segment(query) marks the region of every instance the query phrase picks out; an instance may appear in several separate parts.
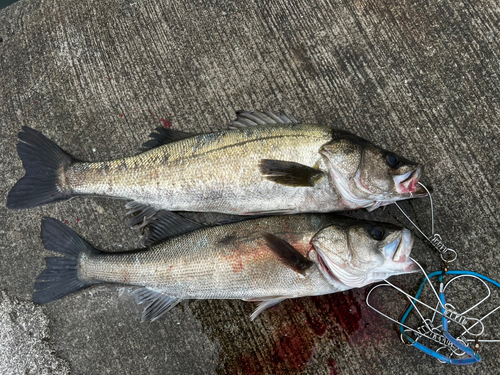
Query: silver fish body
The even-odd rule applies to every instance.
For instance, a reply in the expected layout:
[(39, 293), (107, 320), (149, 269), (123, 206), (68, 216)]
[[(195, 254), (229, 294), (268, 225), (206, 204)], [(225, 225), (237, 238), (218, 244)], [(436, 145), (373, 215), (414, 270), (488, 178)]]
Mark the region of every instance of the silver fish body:
[[(144, 287), (135, 292), (139, 302), (151, 303), (146, 309), (155, 319), (182, 299), (237, 299), (265, 301), (259, 313), (265, 308), (284, 299), (333, 293), (364, 285), (387, 278), (392, 275), (416, 271), (409, 257), (413, 241), (410, 231), (390, 225), (351, 220), (330, 215), (292, 215), (261, 218), (213, 227), (208, 227), (170, 239), (148, 249), (121, 253), (104, 253), (96, 250), (82, 240), (68, 227), (53, 219), (44, 219), (42, 227), (42, 238), (47, 249), (61, 252), (69, 256), (65, 258), (47, 258), (47, 269), (39, 276), (35, 285), (34, 302), (47, 303), (94, 283), (108, 282)], [(285, 259), (277, 253), (275, 247), (283, 246), (292, 258)], [(151, 305), (164, 307), (153, 314)], [(300, 268), (298, 263), (303, 263), (306, 267)]]
[(421, 166), (380, 148), (350, 133), (315, 124), (299, 124), (270, 113), (240, 112), (238, 120), (232, 123), (244, 127), (203, 134), (189, 134), (165, 128), (156, 134), (157, 146), (138, 155), (104, 162), (81, 162), (74, 159), (41, 134), (26, 127), (19, 135), (18, 151), (27, 174), (12, 188), (6, 204), (11, 208), (27, 208), (76, 195), (89, 194), (127, 198), (137, 203), (132, 211), (141, 212), (140, 205), (155, 210), (214, 212), (243, 215), (279, 213), (327, 212), (366, 207), (372, 209), (403, 199), (426, 195), (417, 184), (422, 172)]

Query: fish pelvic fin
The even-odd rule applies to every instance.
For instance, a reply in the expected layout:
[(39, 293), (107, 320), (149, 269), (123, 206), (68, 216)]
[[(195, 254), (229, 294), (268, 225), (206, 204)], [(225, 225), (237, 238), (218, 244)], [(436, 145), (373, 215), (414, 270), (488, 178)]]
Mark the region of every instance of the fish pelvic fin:
[(37, 277), (34, 288), (33, 298), (33, 302), (39, 304), (46, 304), (57, 300), (67, 295), (87, 287), (95, 283), (82, 280), (78, 278), (78, 258), (81, 252), (99, 253), (99, 251), (95, 249), (80, 237), (71, 229), (60, 221), (52, 218), (44, 217), (42, 221), (42, 240), (44, 245), (47, 250), (54, 251), (65, 255), (65, 257), (46, 257), (46, 269)]
[(272, 307), (277, 304), (289, 298), (290, 297), (274, 297), (274, 298), (261, 302), (256, 309), (252, 314), (250, 317), (251, 321), (255, 320), (261, 313), (267, 309)]
[(18, 154), (22, 161), (26, 174), (14, 186), (9, 193), (7, 199), (7, 207), (11, 209), (23, 209), (30, 208), (67, 198), (72, 196), (71, 190), (65, 185), (63, 177), (64, 170), (76, 160), (41, 133), (28, 127), (23, 127), (18, 136), (20, 141), (17, 145)]
[(152, 322), (158, 319), (169, 311), (179, 303), (181, 299), (169, 296), (146, 287), (139, 289), (135, 290), (132, 294), (139, 305), (145, 303), (146, 305), (142, 315), (142, 322)]

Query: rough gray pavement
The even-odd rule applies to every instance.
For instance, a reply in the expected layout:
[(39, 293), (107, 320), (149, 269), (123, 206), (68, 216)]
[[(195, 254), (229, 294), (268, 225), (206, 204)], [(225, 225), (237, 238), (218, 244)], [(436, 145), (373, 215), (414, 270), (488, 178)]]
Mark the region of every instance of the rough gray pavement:
[(67, 362), (56, 357), (48, 344), (49, 334), (48, 326), (49, 320), (43, 312), (41, 307), (37, 306), (30, 302), (20, 302), (9, 298), (4, 291), (0, 296), (0, 374), (66, 374), (70, 373)]
[[(34, 280), (44, 267), (43, 258), (48, 255), (40, 240), (41, 217), (52, 216), (66, 222), (97, 247), (108, 250), (131, 249), (139, 245), (139, 234), (126, 228), (124, 201), (100, 198), (78, 198), (24, 211), (9, 211), (5, 206), (7, 193), (24, 172), (16, 151), (17, 134), (24, 125), (39, 130), (81, 160), (103, 160), (133, 154), (156, 126), (202, 131), (224, 128), (238, 109), (282, 109), (305, 121), (322, 123), (348, 130), (426, 165), (424, 182), (434, 187), (437, 232), (461, 255), (453, 267), (471, 269), (500, 280), (498, 246), (499, 209), (500, 37), (500, 8), (496, 1), (329, 1), (325, 0), (269, 1), (134, 1), (22, 0), (0, 12), (0, 171), (0, 288), (7, 293), (1, 300), (20, 300), (8, 307), (18, 319), (30, 321), (30, 314), (40, 321), (37, 336), (27, 337), (19, 330), (15, 340), (1, 332), (0, 359), (18, 352), (6, 374), (29, 370), (32, 356), (42, 352), (45, 371), (63, 372), (66, 360), (74, 374), (355, 374), (498, 374), (498, 344), (482, 345), (482, 362), (466, 368), (441, 364), (413, 348), (402, 345), (392, 325), (369, 310), (364, 303), (367, 288), (329, 296), (286, 301), (250, 323), (249, 316), (256, 305), (240, 301), (191, 301), (178, 306), (164, 318), (151, 324), (140, 324), (141, 307), (135, 305), (128, 289), (110, 285), (91, 288), (41, 308), (29, 307)], [(431, 271), (440, 269), (439, 257), (419, 240), (413, 254)], [(402, 205), (429, 231), (428, 201), (422, 200)], [(406, 223), (395, 207), (361, 216)], [(398, 314), (393, 297), (381, 294), (374, 302)], [(399, 285), (415, 290), (419, 276), (394, 278)], [(498, 333), (500, 320), (497, 316), (487, 323)], [(49, 321), (50, 337), (46, 335), (41, 310)], [(16, 340), (26, 340), (34, 345), (18, 345)]]

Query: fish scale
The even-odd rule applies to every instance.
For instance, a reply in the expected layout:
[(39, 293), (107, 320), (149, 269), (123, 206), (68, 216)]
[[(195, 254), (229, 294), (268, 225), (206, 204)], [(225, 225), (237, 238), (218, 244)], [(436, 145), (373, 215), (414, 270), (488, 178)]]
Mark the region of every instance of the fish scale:
[[(206, 228), (169, 240), (144, 251), (121, 254), (82, 254), (79, 261), (79, 279), (89, 282), (95, 281), (119, 283), (149, 287), (176, 298), (227, 299), (240, 299), (261, 298), (277, 295), (292, 295), (297, 296), (333, 293), (342, 290), (342, 285), (332, 285), (315, 266), (305, 277), (286, 266), (269, 250), (262, 236), (263, 231), (273, 233), (291, 243), (299, 251), (307, 257), (309, 241), (325, 222), (302, 216), (278, 217), (241, 222), (221, 226)], [(224, 241), (229, 236), (231, 241)]]
[(220, 132), (215, 136), (200, 135), (156, 148), (137, 156), (111, 161), (104, 166), (100, 163), (76, 163), (66, 171), (68, 188), (76, 194), (96, 194), (130, 198), (138, 202), (147, 203), (155, 207), (178, 211), (211, 211), (215, 205), (218, 212), (251, 211), (250, 207), (259, 207), (261, 211), (281, 209), (275, 202), (276, 196), (288, 196), (296, 206), (306, 206), (308, 200), (317, 201), (316, 206), (322, 204), (331, 207), (338, 198), (328, 181), (321, 189), (308, 187), (293, 187), (277, 184), (264, 178), (259, 170), (259, 164), (262, 159), (286, 160), (303, 164), (311, 167), (323, 163), (317, 150), (331, 139), (331, 130), (326, 127), (307, 125), (279, 125), (274, 126), (259, 126), (252, 130), (240, 129)]

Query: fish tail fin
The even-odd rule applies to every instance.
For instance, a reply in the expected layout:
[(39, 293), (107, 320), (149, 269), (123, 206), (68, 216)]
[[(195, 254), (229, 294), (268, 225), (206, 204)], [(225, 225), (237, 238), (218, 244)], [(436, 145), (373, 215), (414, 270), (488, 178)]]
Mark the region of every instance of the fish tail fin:
[(61, 172), (68, 166), (73, 163), (75, 159), (42, 134), (35, 130), (24, 126), (18, 136), (20, 141), (17, 145), (18, 154), (22, 161), (24, 169), (26, 170), (25, 176), (19, 180), (9, 193), (7, 199), (7, 207), (11, 209), (25, 209), (45, 204), (54, 201), (67, 198), (73, 195), (70, 190), (62, 186)]
[(63, 223), (53, 218), (44, 217), (42, 221), (42, 240), (46, 249), (66, 255), (65, 257), (46, 257), (46, 269), (37, 277), (34, 288), (33, 301), (38, 304), (47, 304), (96, 283), (90, 282), (80, 279), (78, 273), (78, 260), (79, 256), (82, 252), (91, 253), (99, 252), (80, 237), (71, 229)]

